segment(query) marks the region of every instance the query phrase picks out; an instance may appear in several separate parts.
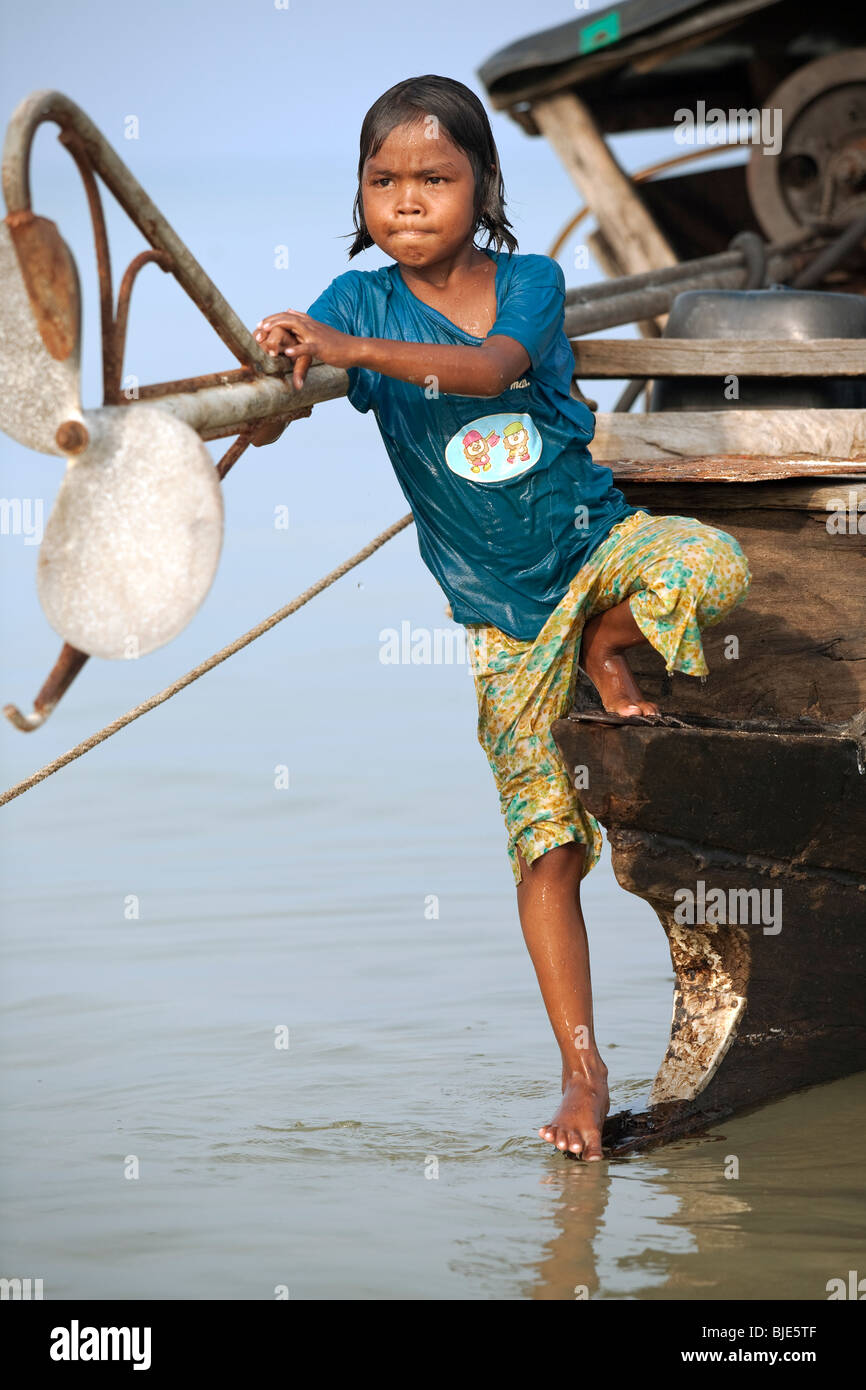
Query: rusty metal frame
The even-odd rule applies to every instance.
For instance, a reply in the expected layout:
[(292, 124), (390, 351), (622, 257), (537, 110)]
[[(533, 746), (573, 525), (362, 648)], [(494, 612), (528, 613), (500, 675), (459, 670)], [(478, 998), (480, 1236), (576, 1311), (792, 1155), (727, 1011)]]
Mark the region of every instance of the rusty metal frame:
[[(30, 153), (37, 128), (47, 120), (60, 125), (62, 140), (82, 170), (85, 166), (97, 173), (150, 245), (171, 258), (171, 272), (233, 354), (243, 365), (250, 365), (270, 376), (285, 370), (284, 365), (264, 352), (151, 199), (87, 115), (62, 92), (41, 89), (23, 100), (13, 113), (7, 129), (2, 158), (2, 186), (8, 214), (32, 212), (29, 170)], [(102, 264), (108, 270), (107, 243), (103, 221), (101, 241), (103, 245)], [(105, 284), (100, 280), (105, 305)], [(92, 186), (85, 175), (89, 195)]]
[[(31, 94), (15, 110), (7, 128), (2, 159), (2, 184), (9, 226), (19, 233), (19, 256), (24, 255), (28, 269), (37, 275), (60, 242), (53, 225), (35, 217), (31, 206), (30, 159), (35, 131), (47, 120), (60, 126), (59, 140), (76, 163), (88, 201), (97, 259), (102, 349), (103, 406), (132, 403), (121, 389), (124, 352), (132, 288), (141, 269), (152, 261), (176, 279), (241, 365), (241, 369), (141, 388), (134, 399), (149, 399), (177, 415), (189, 417), (204, 440), (238, 435), (215, 467), (221, 482), (248, 446), (273, 442), (293, 419), (310, 415), (313, 402), (347, 394), (348, 374), (320, 364), (311, 368), (303, 392), (295, 392), (290, 376), (293, 364), (265, 353), (109, 143), (80, 107), (59, 91), (43, 90)], [(14, 705), (4, 706), (4, 714), (21, 731), (31, 731), (42, 724), (87, 661), (89, 656), (66, 643), (27, 716)], [(97, 174), (150, 245), (133, 258), (123, 275), (114, 309), (110, 248)], [(88, 429), (78, 419), (61, 423), (56, 436), (59, 447), (69, 455), (79, 454), (88, 446)], [(70, 349), (54, 325), (53, 354), (63, 356)], [(216, 410), (214, 419), (201, 407), (210, 401)], [(192, 395), (185, 412), (183, 392)], [(32, 247), (42, 256), (37, 265)]]
[[(104, 404), (127, 404), (121, 389), (122, 363), (131, 288), (142, 266), (152, 261), (176, 279), (241, 365), (248, 385), (263, 377), (284, 382), (278, 395), (265, 391), (265, 398), (276, 407), (269, 412), (285, 425), (288, 421), (286, 393), (298, 396), (297, 414), (306, 415), (311, 404), (347, 394), (347, 372), (316, 363), (309, 370), (303, 392), (296, 393), (290, 379), (292, 362), (271, 356), (261, 347), (106, 139), (78, 105), (59, 91), (45, 90), (33, 93), (16, 107), (7, 128), (2, 157), (2, 184), (9, 222), (18, 224), (32, 215), (29, 164), (34, 135), (41, 124), (51, 120), (61, 127), (59, 139), (75, 161), (83, 181), (91, 215), (96, 248), (102, 332)], [(97, 173), (152, 248), (133, 259), (122, 278), (115, 315), (113, 311), (110, 253)], [(201, 421), (200, 432), (217, 438), (229, 432), (232, 422), (240, 429), (251, 421), (259, 422), (269, 413), (258, 408), (251, 417), (222, 410), (219, 421)], [(218, 375), (226, 382), (240, 379), (231, 372), (139, 389), (139, 400), (209, 384)], [(79, 452), (88, 442), (81, 431), (68, 431), (68, 452)], [(243, 393), (243, 401), (257, 400), (260, 392)]]

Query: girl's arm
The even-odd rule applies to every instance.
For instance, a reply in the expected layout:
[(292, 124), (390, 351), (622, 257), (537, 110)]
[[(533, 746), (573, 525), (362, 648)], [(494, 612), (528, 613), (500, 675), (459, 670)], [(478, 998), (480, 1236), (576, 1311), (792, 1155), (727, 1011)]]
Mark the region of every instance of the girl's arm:
[(473, 397), (497, 397), (521, 377), (530, 364), (530, 357), (520, 343), (509, 337), (498, 335), (486, 339), (480, 346), (432, 344), (376, 339), (354, 339), (358, 346), (356, 365), (421, 386), (428, 386), (434, 377), (437, 391)]
[(342, 368), (361, 367), (420, 386), (429, 386), (432, 377), (439, 392), (469, 396), (496, 397), (522, 375), (530, 365), (530, 358), (524, 347), (515, 339), (502, 335), (488, 337), (480, 346), (432, 344), (358, 337), (343, 333), (302, 313), (288, 310), (267, 317), (258, 325), (254, 336), (271, 355), (282, 353), (294, 360), (293, 382), (297, 390), (301, 388), (313, 356), (328, 365)]

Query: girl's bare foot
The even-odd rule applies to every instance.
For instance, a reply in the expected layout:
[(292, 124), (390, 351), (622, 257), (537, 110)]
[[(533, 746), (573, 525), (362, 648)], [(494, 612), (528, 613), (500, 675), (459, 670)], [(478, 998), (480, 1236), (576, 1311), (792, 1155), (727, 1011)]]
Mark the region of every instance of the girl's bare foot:
[(550, 1123), (539, 1129), (539, 1135), (562, 1151), (569, 1151), (582, 1157), (586, 1161), (597, 1161), (603, 1159), (601, 1133), (609, 1108), (609, 1095), (607, 1083), (607, 1068), (598, 1057), (595, 1062), (580, 1070), (564, 1074), (562, 1101)]
[(645, 699), (635, 681), (624, 654), (609, 652), (602, 656), (594, 653), (596, 659), (585, 657), (581, 664), (598, 692), (605, 710), (624, 716), (650, 715), (659, 713), (659, 707), (653, 702)]
[(522, 879), (517, 889), (520, 920), (562, 1060), (562, 1101), (552, 1120), (537, 1133), (558, 1149), (593, 1160), (602, 1159), (601, 1129), (609, 1107), (606, 1067), (600, 1056), (594, 1034), (588, 944), (580, 903), (580, 886), (586, 854), (586, 844), (573, 841), (547, 850), (528, 867), (521, 851), (516, 851)]
[(624, 716), (655, 715), (660, 713), (658, 706), (645, 698), (636, 683), (624, 654), (624, 650), (647, 640), (637, 625), (626, 600), (618, 605), (591, 619), (584, 627), (579, 662), (598, 692), (605, 710)]

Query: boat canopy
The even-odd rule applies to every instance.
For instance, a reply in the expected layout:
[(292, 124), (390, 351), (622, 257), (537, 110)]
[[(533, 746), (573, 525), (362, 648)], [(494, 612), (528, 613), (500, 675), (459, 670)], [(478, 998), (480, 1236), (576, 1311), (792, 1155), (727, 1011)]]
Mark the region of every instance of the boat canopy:
[(699, 102), (726, 110), (755, 107), (778, 83), (806, 62), (863, 43), (862, 6), (834, 0), (815, 7), (813, 0), (626, 0), (518, 41), (492, 55), (477, 72), (494, 108), (506, 111), (531, 134), (541, 133), (531, 113), (534, 103), (562, 92), (578, 93), (592, 111), (599, 129), (605, 133), (669, 127), (677, 108), (695, 108)]

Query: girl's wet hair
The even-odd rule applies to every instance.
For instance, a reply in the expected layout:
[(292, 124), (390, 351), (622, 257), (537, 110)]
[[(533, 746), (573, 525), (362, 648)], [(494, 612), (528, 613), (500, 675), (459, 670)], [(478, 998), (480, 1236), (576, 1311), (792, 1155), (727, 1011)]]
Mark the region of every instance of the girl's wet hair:
[(374, 244), (364, 221), (361, 187), (365, 162), (376, 154), (394, 127), (435, 118), (453, 143), (463, 150), (472, 165), (475, 178), (475, 236), (481, 229), (487, 233), (486, 246), (500, 251), (505, 246), (510, 254), (518, 250), (518, 244), (505, 213), (505, 194), (498, 155), (487, 115), (479, 98), (465, 85), (453, 79), (429, 74), (401, 81), (386, 91), (367, 112), (361, 128), (358, 185), (353, 208), (353, 219), (356, 233), (348, 254), (349, 259)]

